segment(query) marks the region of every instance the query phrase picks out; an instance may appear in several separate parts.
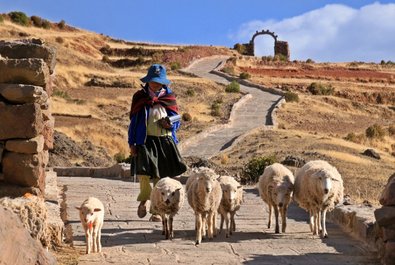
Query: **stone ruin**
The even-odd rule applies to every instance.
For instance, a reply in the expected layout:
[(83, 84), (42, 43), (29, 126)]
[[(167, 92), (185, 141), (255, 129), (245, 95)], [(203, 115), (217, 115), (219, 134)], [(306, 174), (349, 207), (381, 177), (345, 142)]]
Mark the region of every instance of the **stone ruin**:
[[(49, 158), (49, 150), (53, 147), (54, 119), (51, 113), (51, 97), (53, 88), (52, 84), (56, 60), (56, 49), (46, 46), (41, 40), (33, 39), (9, 42), (0, 40), (0, 207), (1, 211), (0, 218), (2, 223), (6, 223), (12, 213), (17, 213), (21, 222), (33, 238), (40, 242), (47, 247), (53, 244), (60, 244), (62, 240), (63, 226), (60, 215), (56, 188), (56, 173), (46, 170)], [(41, 257), (42, 261), (38, 264), (51, 264), (53, 258), (45, 251), (39, 250), (28, 257), (29, 251), (25, 251), (17, 256), (5, 253), (0, 250), (0, 256), (6, 255), (9, 259), (4, 262), (10, 265), (15, 257), (20, 262), (21, 255), (34, 260)], [(4, 235), (24, 235), (15, 231), (18, 224), (13, 227), (4, 227), (0, 234), (0, 241), (5, 244), (15, 244), (15, 250), (19, 249), (20, 240), (27, 240)], [(49, 181), (55, 184), (47, 188)], [(51, 221), (51, 215), (56, 216)]]
[(260, 35), (270, 35), (274, 40), (274, 56), (279, 55), (284, 56), (289, 62), (290, 58), (290, 51), (289, 47), (288, 42), (278, 40), (278, 36), (275, 33), (268, 30), (263, 30), (259, 32), (257, 31), (256, 31), (249, 43), (241, 44), (236, 44), (235, 47), (237, 49), (244, 55), (255, 56), (254, 50), (255, 48), (255, 38)]
[(375, 216), (378, 227), (379, 225), (380, 231), (379, 236), (382, 243), (381, 249), (379, 249), (380, 255), (382, 259), (382, 263), (386, 265), (395, 265), (395, 172), (389, 179), (387, 184), (383, 192), (379, 201), (382, 206), (380, 209), (375, 210)]

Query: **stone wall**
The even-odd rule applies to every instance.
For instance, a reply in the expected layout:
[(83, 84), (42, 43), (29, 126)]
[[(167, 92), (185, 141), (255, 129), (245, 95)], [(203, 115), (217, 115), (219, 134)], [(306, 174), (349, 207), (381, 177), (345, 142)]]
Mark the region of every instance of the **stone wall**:
[(5, 185), (22, 187), (24, 192), (28, 191), (36, 195), (45, 195), (45, 170), (49, 156), (48, 151), (53, 145), (54, 119), (51, 114), (50, 105), (50, 99), (52, 92), (52, 79), (56, 62), (54, 49), (46, 46), (38, 39), (11, 42), (0, 41), (0, 170), (0, 181)]
[(288, 42), (284, 41), (276, 41), (275, 43), (274, 52), (275, 50), (275, 55), (280, 55), (285, 56), (287, 60), (290, 60), (290, 52)]
[(382, 194), (380, 199), (380, 203), (383, 207), (375, 211), (376, 221), (380, 229), (380, 233), (379, 234), (383, 245), (380, 250), (383, 264), (388, 265), (395, 265), (395, 172), (389, 179), (387, 184)]

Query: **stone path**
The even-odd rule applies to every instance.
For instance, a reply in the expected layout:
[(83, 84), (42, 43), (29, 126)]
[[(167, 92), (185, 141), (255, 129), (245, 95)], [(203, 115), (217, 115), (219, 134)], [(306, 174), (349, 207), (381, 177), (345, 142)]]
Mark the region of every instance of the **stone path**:
[[(80, 265), (102, 264), (196, 264), (300, 264), (304, 265), (321, 264), (349, 264), (380, 264), (373, 254), (364, 248), (362, 244), (346, 235), (335, 225), (328, 223), (329, 238), (323, 239), (312, 235), (306, 222), (307, 216), (303, 210), (294, 206), (290, 206), (288, 227), (286, 234), (274, 234), (272, 229), (266, 229), (268, 212), (253, 187), (245, 188), (245, 201), (236, 217), (237, 232), (230, 238), (225, 238), (224, 233), (211, 241), (204, 240), (201, 245), (195, 246), (194, 218), (193, 213), (187, 202), (175, 218), (175, 239), (168, 241), (161, 234), (161, 223), (148, 222), (148, 217), (139, 220), (136, 213), (138, 204), (136, 200), (138, 192), (138, 184), (121, 180), (83, 177), (66, 177), (58, 176), (58, 187), (64, 191), (64, 203), (66, 207), (68, 228), (74, 245), (81, 251)], [(227, 128), (207, 134), (203, 146), (198, 138), (183, 149), (189, 155), (212, 156), (242, 134), (256, 127), (266, 124), (266, 114), (271, 105), (278, 100), (278, 96), (266, 93), (245, 86), (241, 88), (254, 96), (246, 99), (250, 103), (238, 108), (239, 117), (234, 117), (234, 122)], [(88, 196), (94, 196), (103, 201), (106, 209), (104, 226), (102, 230), (102, 239), (103, 253), (84, 255), (85, 243), (84, 235), (75, 206), (79, 206)], [(208, 75), (206, 69), (212, 69), (219, 63), (218, 59), (208, 59), (190, 67), (195, 74), (215, 79), (220, 82), (226, 82), (221, 77)]]
[[(236, 217), (236, 233), (229, 238), (225, 238), (224, 234), (219, 235), (212, 241), (203, 240), (202, 244), (195, 246), (194, 218), (193, 213), (187, 202), (175, 218), (175, 238), (171, 241), (165, 240), (161, 233), (161, 223), (148, 222), (148, 217), (139, 220), (136, 213), (138, 204), (135, 200), (138, 192), (138, 184), (120, 180), (79, 177), (57, 177), (60, 187), (66, 189), (66, 199), (68, 219), (68, 224), (72, 227), (74, 245), (80, 250), (81, 255), (78, 265), (105, 264), (205, 264), (296, 264), (306, 265), (319, 264), (327, 265), (332, 264), (340, 265), (380, 264), (360, 243), (345, 235), (336, 225), (328, 224), (329, 239), (322, 239), (310, 233), (306, 213), (299, 208), (292, 206), (289, 212), (289, 220), (286, 234), (274, 234), (274, 228), (266, 229), (268, 213), (257, 194), (255, 189), (251, 187), (245, 189), (245, 200)], [(85, 255), (84, 233), (79, 221), (78, 212), (74, 207), (79, 205), (89, 195), (98, 197), (104, 204), (106, 208), (102, 239), (103, 253)]]
[[(269, 113), (269, 109), (280, 100), (281, 96), (262, 91), (256, 88), (240, 85), (241, 91), (245, 92), (249, 94), (242, 101), (234, 110), (231, 117), (231, 121), (228, 125), (220, 127), (208, 133), (203, 133), (195, 137), (195, 139), (190, 139), (187, 144), (181, 144), (180, 151), (182, 155), (203, 157), (208, 158), (216, 154), (222, 150), (230, 146), (238, 137), (255, 128), (265, 125), (273, 125)], [(208, 73), (228, 57), (213, 57), (201, 60), (193, 64), (185, 70), (201, 77), (210, 79), (217, 82), (228, 84), (229, 82), (224, 78), (210, 73)]]

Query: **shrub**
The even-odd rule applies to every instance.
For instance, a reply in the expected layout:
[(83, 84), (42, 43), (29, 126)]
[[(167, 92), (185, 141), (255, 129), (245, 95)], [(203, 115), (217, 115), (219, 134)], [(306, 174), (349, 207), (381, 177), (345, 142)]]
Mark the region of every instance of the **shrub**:
[(359, 143), (359, 144), (363, 143), (365, 136), (362, 134), (356, 134), (352, 132), (350, 133), (348, 133), (346, 137), (344, 137), (345, 140), (350, 141), (355, 143)]
[(196, 94), (194, 89), (190, 88), (188, 88), (186, 92), (186, 95), (190, 97), (196, 96), (194, 95)]
[(231, 82), (231, 83), (226, 86), (225, 91), (231, 93), (239, 93), (240, 91), (240, 86), (238, 82), (234, 81)]
[(240, 78), (241, 79), (249, 79), (251, 76), (249, 73), (243, 72), (242, 73), (241, 72), (239, 76)]
[(261, 57), (262, 61), (266, 62), (270, 62), (274, 60), (273, 56), (263, 56)]
[(57, 25), (59, 29), (64, 29), (66, 25), (66, 24), (65, 20), (61, 20)]
[(331, 85), (327, 85), (327, 86), (320, 83), (312, 82), (307, 88), (308, 91), (314, 95), (333, 95), (334, 91), (334, 89)]
[(31, 16), (31, 18), (30, 18), (34, 26), (38, 27), (42, 27), (42, 25), (43, 21), (41, 17), (37, 16)]
[(105, 55), (102, 57), (102, 61), (106, 63), (110, 62), (111, 61), (109, 57), (110, 56)]
[(384, 137), (385, 133), (384, 129), (379, 125), (377, 124), (375, 124), (367, 128), (365, 132), (366, 136), (367, 137), (373, 139), (382, 139)]
[(170, 64), (171, 70), (177, 70), (181, 68), (181, 66), (179, 62), (173, 62)]
[(221, 111), (220, 110), (221, 104), (215, 101), (215, 102), (212, 103), (211, 108), (211, 113), (209, 113), (213, 116), (219, 116), (221, 115)]
[(123, 162), (127, 159), (125, 155), (122, 153), (117, 153), (114, 155), (114, 159), (117, 163), (121, 163)]
[(71, 100), (71, 98), (68, 94), (67, 91), (58, 90), (54, 90), (53, 92), (53, 96), (55, 97), (59, 97), (67, 100)]
[(395, 126), (393, 125), (392, 125), (388, 128), (388, 132), (390, 136), (394, 136), (395, 134)]
[(182, 116), (182, 120), (185, 121), (191, 121), (192, 119), (192, 118), (191, 114), (190, 114), (186, 112), (187, 113), (183, 113)]
[(57, 38), (55, 39), (57, 43), (62, 44), (64, 43), (64, 39), (62, 37), (58, 36), (59, 37), (55, 37)]
[(298, 94), (293, 92), (287, 91), (284, 95), (286, 102), (299, 102), (299, 99)]
[(233, 67), (224, 67), (222, 70), (222, 72), (229, 74), (234, 74), (234, 72), (235, 72)]
[(0, 14), (0, 24), (4, 22), (4, 19), (2, 14)]
[(244, 166), (241, 180), (242, 184), (252, 184), (257, 183), (265, 168), (270, 165), (278, 161), (274, 154), (269, 156), (264, 156), (251, 159), (248, 163)]
[(42, 24), (42, 28), (46, 29), (50, 29), (51, 27), (51, 23), (47, 20), (43, 20)]
[(306, 60), (306, 63), (315, 63), (315, 61), (309, 58)]
[(240, 53), (241, 54), (246, 54), (246, 49), (245, 45), (238, 43), (234, 45), (234, 49)]
[(286, 56), (282, 54), (276, 54), (273, 59), (276, 61), (285, 62), (289, 61), (288, 60), (287, 56)]
[(14, 11), (9, 13), (9, 16), (12, 22), (23, 26), (28, 26), (30, 21), (29, 17), (24, 13), (22, 12)]

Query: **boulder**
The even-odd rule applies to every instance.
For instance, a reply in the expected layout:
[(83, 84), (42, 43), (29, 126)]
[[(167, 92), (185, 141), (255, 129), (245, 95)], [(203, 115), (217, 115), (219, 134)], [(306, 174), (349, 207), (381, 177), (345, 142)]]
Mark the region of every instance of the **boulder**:
[(45, 91), (50, 84), (49, 71), (48, 67), (42, 59), (37, 59), (32, 58), (28, 59), (0, 59), (0, 83), (19, 84), (27, 84), (44, 87)]
[(382, 229), (383, 234), (383, 238), (384, 242), (392, 240), (395, 241), (395, 224), (391, 225), (393, 226), (387, 227)]
[(31, 154), (36, 154), (42, 152), (44, 148), (44, 139), (43, 135), (40, 135), (36, 137), (31, 139), (25, 140), (8, 140), (6, 143), (6, 150), (18, 153)]
[(388, 180), (388, 181), (383, 191), (379, 200), (380, 204), (384, 206), (395, 206), (395, 172)]
[(384, 264), (387, 265), (395, 265), (395, 240), (393, 241), (388, 241), (385, 245), (385, 249)]
[(387, 227), (394, 224), (395, 222), (395, 207), (382, 206), (384, 207), (375, 210), (374, 213), (375, 217), (377, 222), (380, 227)]
[(368, 156), (379, 160), (381, 159), (380, 155), (374, 150), (372, 149), (369, 149), (365, 150), (362, 154), (366, 156)]
[(302, 167), (306, 162), (303, 158), (292, 156), (287, 156), (281, 163), (281, 164), (296, 167)]
[(30, 85), (18, 84), (0, 84), (0, 95), (4, 97), (7, 100), (12, 103), (18, 104), (33, 103), (37, 103), (41, 105), (46, 103), (48, 96), (42, 87)]
[(43, 123), (42, 113), (39, 105), (35, 103), (31, 103), (22, 105), (8, 105), (0, 101), (0, 141), (2, 140), (19, 138), (26, 139), (34, 138), (35, 137), (42, 132), (44, 126)]
[(5, 182), (18, 185), (24, 187), (35, 187), (39, 188), (43, 193), (45, 189), (45, 176), (43, 158), (43, 153), (35, 154), (25, 154), (10, 152), (6, 152), (3, 159), (3, 168), (4, 178)]
[(9, 210), (0, 207), (0, 250), (1, 264), (7, 265), (16, 264), (26, 264), (49, 265), (56, 264), (56, 258), (44, 249), (40, 243), (32, 238), (27, 230), (23, 226), (21, 222), (17, 216)]
[(5, 41), (0, 41), (0, 55), (7, 58), (12, 59), (35, 58), (43, 59), (48, 66), (51, 74), (53, 74), (56, 63), (56, 49), (52, 47), (45, 46), (42, 41), (26, 40), (22, 41), (15, 41), (11, 42)]

